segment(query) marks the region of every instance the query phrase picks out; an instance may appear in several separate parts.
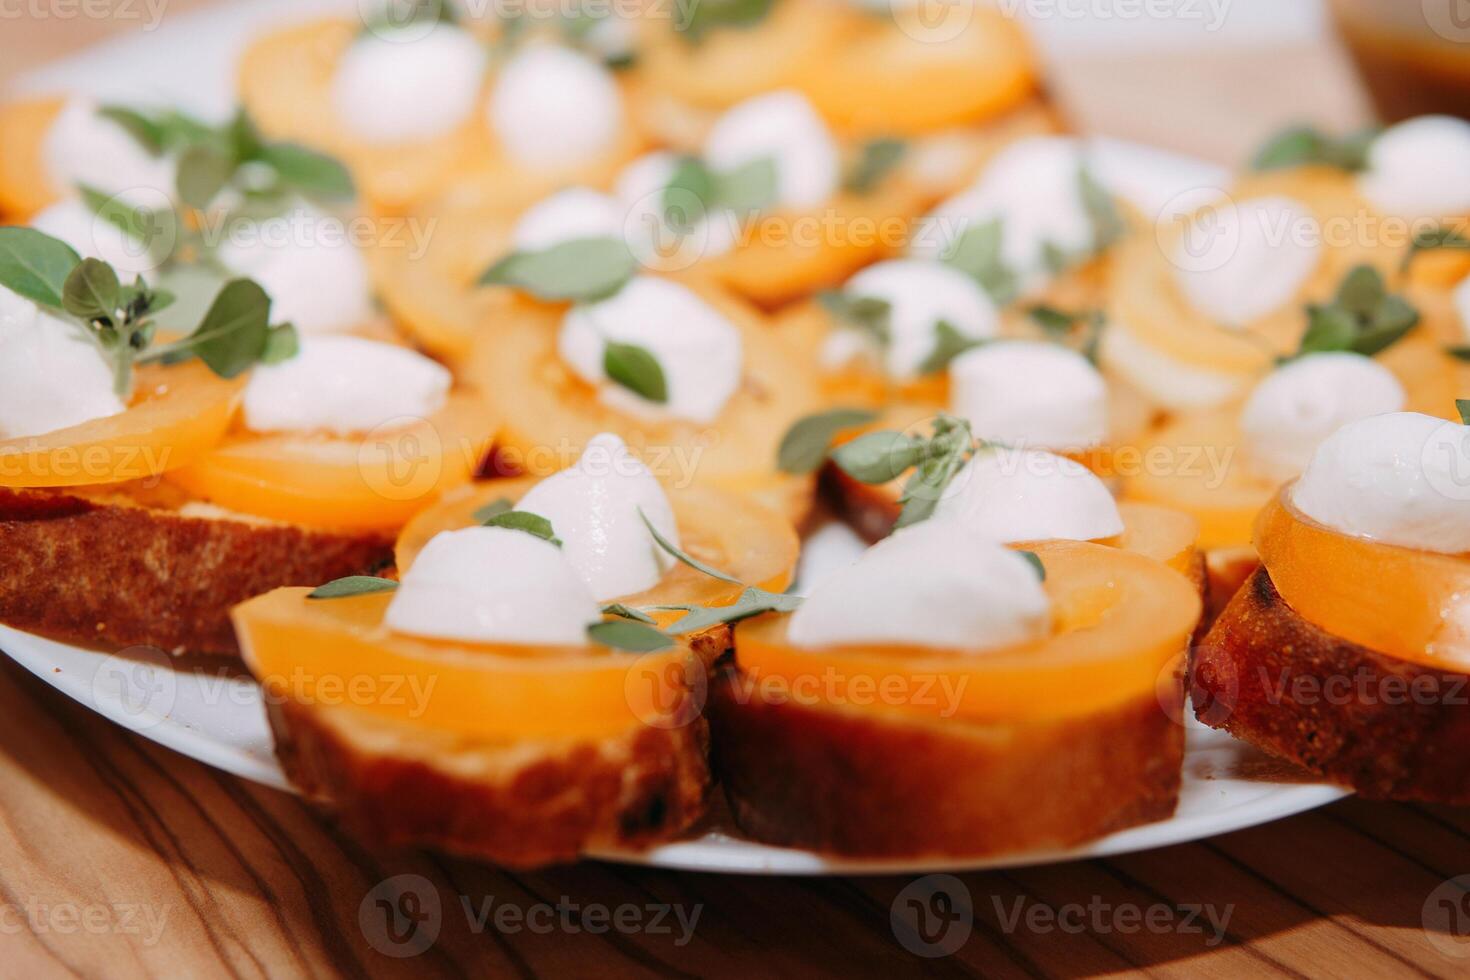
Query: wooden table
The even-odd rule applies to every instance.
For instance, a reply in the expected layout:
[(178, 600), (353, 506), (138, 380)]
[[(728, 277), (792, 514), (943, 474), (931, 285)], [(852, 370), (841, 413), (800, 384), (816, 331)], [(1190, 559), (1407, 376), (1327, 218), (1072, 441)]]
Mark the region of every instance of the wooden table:
[[(912, 929), (892, 926), (893, 909), (910, 913), (913, 878), (780, 879), (676, 873), (593, 863), (521, 875), (422, 853), (382, 853), (342, 835), (294, 797), (226, 776), (113, 726), (7, 662), (0, 669), (0, 976), (198, 976), (579, 974), (662, 975), (934, 972), (939, 975), (1066, 976), (1138, 971), (1162, 975), (1465, 975), (1470, 966), (1470, 910), (1440, 905), (1436, 887), (1470, 869), (1470, 810), (1347, 801), (1274, 824), (1192, 844), (1107, 860), (959, 877), (939, 884), (974, 921), (935, 934), (951, 956), (918, 958)], [(131, 25), (123, 21), (50, 19), (0, 20), (0, 72), (17, 71)], [(413, 957), (393, 957), (424, 943), (434, 922), (437, 940)], [(172, 0), (170, 13), (200, 5), (199, 0)], [(394, 944), (388, 913), (405, 944)], [(422, 918), (437, 900), (439, 916)]]

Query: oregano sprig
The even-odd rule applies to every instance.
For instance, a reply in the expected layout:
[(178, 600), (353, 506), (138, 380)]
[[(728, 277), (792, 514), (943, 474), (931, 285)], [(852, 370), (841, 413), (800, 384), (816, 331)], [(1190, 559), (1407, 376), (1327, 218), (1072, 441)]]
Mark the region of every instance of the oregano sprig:
[(906, 527), (930, 517), (950, 482), (976, 451), (977, 445), (967, 421), (941, 412), (934, 421), (932, 435), (923, 437), (887, 430), (864, 435), (835, 449), (831, 454), (832, 461), (852, 478), (867, 484), (885, 484), (912, 470), (899, 497), (901, 510), (894, 528)]
[(1251, 163), (1252, 169), (1260, 171), (1310, 165), (1322, 165), (1356, 173), (1366, 168), (1369, 149), (1382, 130), (1375, 127), (1367, 128), (1339, 137), (1334, 137), (1310, 126), (1293, 126), (1278, 133), (1267, 141), (1256, 154)]
[(1359, 265), (1347, 272), (1330, 303), (1307, 305), (1308, 326), (1296, 352), (1283, 360), (1289, 360), (1312, 353), (1341, 351), (1373, 356), (1395, 343), (1416, 326), (1420, 318), (1418, 311), (1402, 296), (1389, 293), (1382, 275), (1372, 266)]

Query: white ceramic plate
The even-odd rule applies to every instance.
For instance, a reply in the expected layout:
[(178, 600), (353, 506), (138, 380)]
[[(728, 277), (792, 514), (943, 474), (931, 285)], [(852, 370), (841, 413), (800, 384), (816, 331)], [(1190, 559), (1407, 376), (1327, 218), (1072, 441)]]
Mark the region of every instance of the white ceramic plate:
[[(276, 762), (257, 687), (251, 681), (171, 670), (148, 656), (110, 656), (0, 627), (0, 649), (47, 683), (121, 725), (191, 758), (261, 784), (290, 789)], [(354, 9), (351, 0), (250, 0), (195, 14), (166, 17), (158, 29), (114, 41), (25, 77), (15, 87), (30, 91), (83, 91), (116, 99), (174, 102), (216, 119), (231, 111), (235, 56), (245, 40), (264, 25), (329, 9)], [(1020, 855), (958, 865), (970, 868), (1049, 862), (1156, 848), (1251, 826), (1319, 806), (1346, 795), (1337, 787), (1245, 777), (1247, 770), (1261, 771), (1259, 755), (1226, 735), (1190, 725), (1179, 808), (1171, 819), (1118, 833), (1067, 852)], [(935, 869), (915, 862), (831, 861), (813, 853), (756, 845), (720, 828), (699, 837), (636, 854), (608, 853), (601, 857), (679, 869), (720, 872), (800, 874), (917, 872)], [(845, 526), (830, 525), (807, 541), (801, 578), (809, 584), (825, 570), (848, 561), (863, 545)]]

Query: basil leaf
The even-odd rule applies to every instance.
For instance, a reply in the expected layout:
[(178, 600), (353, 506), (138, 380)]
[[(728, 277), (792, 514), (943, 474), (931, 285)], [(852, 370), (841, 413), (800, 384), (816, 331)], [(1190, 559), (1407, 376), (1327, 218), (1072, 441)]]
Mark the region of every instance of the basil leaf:
[(0, 284), (21, 296), (48, 307), (61, 308), (63, 301), (63, 292), (67, 278), (81, 262), (81, 257), (71, 246), (32, 228), (11, 226), (0, 228)]
[(612, 603), (602, 607), (603, 614), (653, 625), (656, 625), (656, 620), (639, 610), (621, 603)]
[(860, 482), (868, 484), (883, 484), (891, 481), (916, 465), (923, 459), (927, 446), (925, 441), (900, 432), (885, 431), (866, 434), (840, 446), (831, 453), (832, 460), (844, 472)]
[(998, 305), (1005, 305), (1013, 299), (1019, 290), (1018, 278), (1005, 264), (1002, 257), (1002, 221), (997, 218), (967, 228), (940, 257), (942, 261), (968, 274), (980, 284)]
[(660, 548), (680, 562), (711, 577), (734, 584), (743, 584), (740, 580), (694, 558), (667, 540), (655, 527), (640, 507), (638, 513), (653, 539)]
[(817, 302), (843, 325), (857, 329), (868, 335), (871, 341), (881, 349), (887, 347), (891, 341), (891, 302), (875, 297), (855, 296), (840, 290), (824, 290), (816, 295)]
[(549, 519), (530, 512), (514, 510), (509, 510), (494, 515), (483, 521), (483, 526), (516, 530), (527, 533), (560, 547), (564, 544), (556, 535)]
[(294, 358), (299, 352), (299, 337), (293, 324), (285, 323), (270, 328), (266, 336), (266, 340), (259, 359), (261, 364), (275, 364)]
[(1456, 399), (1456, 407), (1461, 419), (1462, 425), (1470, 425), (1470, 399)]
[(783, 472), (798, 475), (810, 473), (817, 469), (826, 458), (830, 445), (837, 434), (843, 430), (874, 421), (878, 416), (875, 411), (858, 408), (838, 408), (804, 417), (791, 426), (782, 439), (777, 454), (777, 466)]
[(663, 192), (662, 203), (662, 216), (665, 224), (672, 229), (685, 232), (691, 231), (715, 204), (715, 177), (698, 157), (684, 156), (677, 162), (673, 173)]
[(748, 162), (733, 170), (715, 175), (714, 195), (719, 205), (737, 212), (744, 213), (761, 210), (768, 207), (776, 201), (778, 193), (778, 175), (775, 160), (770, 157), (763, 157)]
[(543, 300), (591, 302), (613, 295), (632, 277), (637, 263), (626, 244), (617, 238), (602, 237), (564, 242), (542, 251), (512, 253), (488, 268), (478, 280), (480, 285), (505, 285), (517, 287)]
[(351, 200), (355, 194), (353, 181), (346, 167), (335, 159), (294, 143), (270, 143), (260, 148), (253, 156), (271, 167), (282, 181), (309, 197), (324, 200)]
[(747, 587), (733, 604), (727, 606), (697, 607), (669, 626), (669, 633), (678, 636), (701, 631), (717, 625), (733, 623), (768, 612), (790, 612), (800, 607), (803, 599), (798, 595), (772, 593), (753, 587)]
[(698, 2), (681, 5), (679, 9), (682, 19), (675, 19), (674, 29), (692, 43), (698, 43), (711, 30), (727, 27), (747, 28), (755, 25), (765, 18), (776, 0), (698, 0)]
[(84, 320), (111, 320), (120, 308), (121, 285), (115, 272), (108, 263), (92, 258), (86, 258), (81, 261), (68, 276), (63, 286), (62, 306), (65, 311)]
[(667, 634), (651, 625), (627, 620), (613, 620), (590, 625), (587, 630), (588, 639), (597, 644), (628, 652), (643, 653), (665, 650), (675, 646), (674, 640)]
[(479, 523), (484, 524), (492, 519), (513, 509), (513, 503), (507, 498), (501, 497), (475, 510), (472, 514), (473, 519)]
[(904, 141), (891, 138), (878, 138), (866, 142), (859, 151), (858, 157), (844, 179), (844, 189), (854, 194), (867, 194), (874, 190), (891, 171), (901, 162), (908, 148)]
[(334, 599), (393, 591), (399, 587), (399, 581), (373, 576), (356, 575), (337, 579), (313, 589), (305, 598), (310, 599)]
[(938, 373), (947, 369), (951, 361), (961, 354), (985, 343), (985, 339), (972, 337), (962, 333), (946, 320), (938, 320), (935, 325), (936, 344), (934, 349), (919, 366), (919, 373), (924, 375)]
[(228, 182), (236, 168), (236, 161), (219, 148), (209, 143), (195, 143), (184, 150), (179, 159), (176, 177), (176, 187), (180, 200), (190, 207), (201, 210), (207, 208)]
[(1043, 582), (1046, 580), (1046, 572), (1044, 564), (1038, 555), (1033, 551), (1017, 549), (1017, 553), (1028, 561), (1033, 567), (1039, 579)]
[(1286, 129), (1273, 137), (1257, 152), (1251, 164), (1253, 170), (1267, 170), (1316, 164), (1334, 167), (1350, 172), (1357, 172), (1366, 168), (1369, 149), (1381, 130), (1374, 128), (1365, 129), (1341, 138), (1335, 138), (1309, 126), (1297, 126)]
[(1095, 251), (1104, 251), (1126, 234), (1126, 224), (1112, 196), (1092, 175), (1085, 167), (1078, 171), (1080, 197), (1093, 229), (1093, 246)]
[(603, 368), (609, 379), (649, 401), (660, 404), (667, 403), (668, 391), (665, 375), (657, 359), (645, 348), (635, 345), (608, 341), (604, 349)]

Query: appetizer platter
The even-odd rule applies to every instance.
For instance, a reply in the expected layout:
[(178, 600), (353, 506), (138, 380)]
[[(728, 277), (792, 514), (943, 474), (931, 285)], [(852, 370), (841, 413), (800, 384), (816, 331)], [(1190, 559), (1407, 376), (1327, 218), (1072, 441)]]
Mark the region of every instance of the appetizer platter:
[[(653, 3), (579, 13), (533, 4), (514, 17), (449, 3), (241, 4), (32, 75), (0, 103), (0, 648), (40, 678), (131, 729), (233, 774), (300, 793), (364, 838), (527, 868), (591, 857), (701, 870), (806, 874), (974, 868), (1070, 859), (1168, 845), (1275, 819), (1344, 796), (1469, 803), (1470, 651), (1470, 123), (1433, 116), (1346, 136), (1294, 128), (1235, 170), (1152, 147), (1072, 133), (1052, 105), (1023, 27), (982, 3), (940, 32), (917, 13), (830, 0), (670, 8)], [(189, 38), (168, 72), (153, 55)]]

